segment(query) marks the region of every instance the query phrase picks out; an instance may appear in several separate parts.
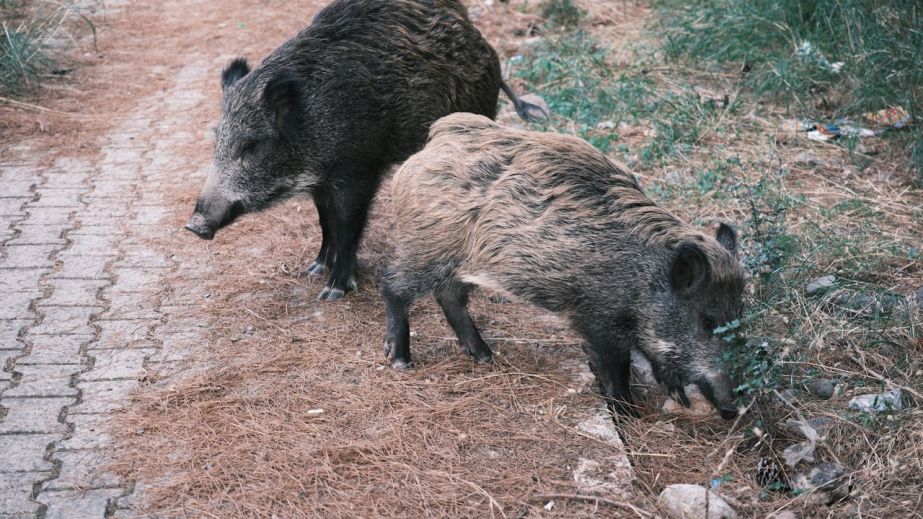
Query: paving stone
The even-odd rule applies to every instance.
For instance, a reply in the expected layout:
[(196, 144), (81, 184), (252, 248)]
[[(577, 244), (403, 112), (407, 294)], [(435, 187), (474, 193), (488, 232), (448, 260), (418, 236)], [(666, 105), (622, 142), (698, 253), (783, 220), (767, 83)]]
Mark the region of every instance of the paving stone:
[(56, 452), (71, 450), (92, 449), (99, 449), (111, 447), (110, 424), (113, 416), (109, 414), (78, 414), (69, 412), (65, 422), (73, 425), (74, 429), (67, 438), (57, 443)]
[(41, 268), (47, 269), (54, 266), (54, 262), (50, 259), (50, 255), (61, 247), (54, 245), (22, 245), (14, 246), (4, 245), (3, 250), (5, 255), (4, 259), (0, 260), (0, 269), (18, 269)]
[(112, 236), (116, 236), (123, 237), (129, 235), (123, 229), (120, 222), (110, 220), (104, 223), (100, 223), (92, 225), (82, 225), (77, 228), (68, 231), (67, 236), (95, 235)]
[(34, 484), (48, 477), (48, 472), (21, 472), (17, 473), (0, 473), (0, 519), (33, 519), (37, 514), (40, 504), (30, 499)]
[(77, 280), (69, 279), (51, 279), (45, 284), (53, 289), (51, 296), (41, 301), (38, 306), (99, 306), (103, 303), (97, 296), (99, 289), (110, 284), (109, 280), (91, 280), (81, 279)]
[(92, 349), (105, 349), (131, 347), (129, 345), (137, 342), (151, 339), (151, 335), (152, 329), (161, 323), (157, 320), (110, 320), (108, 321), (97, 321), (96, 324), (100, 329), (99, 338), (97, 342), (89, 347)]
[(137, 181), (121, 181), (105, 180), (107, 181), (94, 182), (92, 192), (87, 195), (86, 199), (109, 198), (117, 198), (126, 195), (134, 195), (138, 185)]
[(146, 373), (143, 365), (146, 358), (157, 352), (152, 349), (129, 349), (127, 350), (101, 350), (93, 355), (95, 360), (92, 370), (81, 374), (80, 380), (92, 381), (118, 379), (139, 380)]
[(97, 256), (114, 257), (120, 255), (116, 247), (119, 241), (119, 236), (89, 235), (75, 235), (70, 237), (72, 243), (68, 249), (68, 256), (96, 257)]
[[(107, 271), (109, 258), (89, 257), (83, 257), (71, 255), (63, 257), (59, 254), (55, 257), (63, 263), (55, 271), (48, 275), (48, 279), (110, 279), (112, 275)], [(66, 251), (60, 253), (65, 255)]]
[(72, 213), (74, 213), (75, 209), (58, 208), (50, 207), (35, 207), (28, 210), (29, 215), (28, 220), (29, 224), (34, 225), (57, 225), (66, 224), (70, 221)]
[(76, 398), (56, 398), (6, 398), (0, 399), (0, 405), (8, 409), (7, 414), (0, 422), (0, 434), (19, 433), (35, 433), (62, 434), (67, 431), (66, 425), (58, 420), (64, 407), (76, 403)]
[(130, 393), (140, 386), (136, 380), (121, 380), (87, 381), (80, 380), (77, 384), (83, 395), (82, 401), (69, 409), (69, 415), (73, 413), (106, 413), (122, 409), (128, 403)]
[(103, 296), (109, 303), (109, 308), (96, 317), (96, 321), (109, 320), (147, 320), (151, 321), (160, 320), (164, 313), (158, 310), (159, 305), (156, 297), (149, 294), (118, 292), (112, 293), (104, 291)]
[(20, 231), (19, 235), (6, 244), (11, 245), (57, 245), (59, 249), (68, 242), (62, 236), (68, 227), (68, 224), (48, 225), (39, 225), (17, 224), (16, 228)]
[(79, 171), (72, 170), (70, 171), (50, 171), (46, 172), (46, 176), (47, 180), (43, 187), (49, 188), (62, 189), (82, 188), (86, 189), (90, 188), (89, 181), (92, 171), (87, 169)]
[(23, 197), (31, 199), (33, 196), (32, 188), (36, 186), (36, 182), (25, 180), (11, 180), (7, 181), (0, 177), (0, 196), (5, 197), (18, 198)]
[(174, 265), (167, 257), (160, 253), (141, 244), (121, 243), (120, 246), (133, 252), (120, 259), (113, 265), (118, 268), (169, 268)]
[(156, 293), (162, 285), (160, 273), (156, 272), (161, 269), (123, 268), (117, 267), (112, 269), (115, 279), (115, 283), (106, 291), (113, 292), (131, 292)]
[(77, 389), (71, 386), (71, 377), (79, 371), (79, 366), (67, 365), (21, 365), (17, 364), (14, 370), (22, 375), (17, 386), (6, 390), (2, 394), (3, 398), (16, 397), (69, 397), (77, 395)]
[(131, 225), (161, 225), (164, 220), (170, 215), (170, 211), (166, 207), (154, 206), (147, 206), (141, 207), (135, 206), (136, 212), (134, 216), (131, 220)]
[(18, 359), (17, 365), (62, 364), (78, 365), (82, 363), (80, 351), (82, 346), (89, 343), (96, 338), (91, 335), (41, 335), (33, 336), (27, 334), (23, 339), (30, 344), (29, 353)]
[(41, 323), (30, 329), (31, 333), (37, 335), (60, 335), (64, 334), (79, 335), (95, 334), (95, 328), (89, 324), (89, 317), (101, 313), (103, 307), (87, 307), (45, 307), (40, 310), (43, 315)]
[(8, 435), (0, 435), (0, 459), (4, 460), (4, 464), (0, 464), (0, 473), (46, 471), (52, 469), (52, 463), (44, 460), (48, 445), (62, 437), (60, 435), (50, 434), (10, 434)]
[(48, 506), (43, 519), (55, 519), (96, 518), (101, 519), (105, 517), (109, 499), (115, 499), (124, 492), (120, 489), (97, 489), (99, 490), (59, 491), (42, 491), (35, 500)]
[(31, 317), (35, 318), (35, 313), (30, 308), (32, 301), (41, 297), (43, 292), (33, 289), (32, 291), (22, 292), (7, 292), (3, 294), (4, 301), (0, 306), (0, 319), (27, 319)]
[(88, 188), (49, 189), (44, 186), (37, 188), (35, 192), (39, 195), (39, 199), (28, 204), (28, 208), (39, 207), (59, 207), (77, 209), (82, 208), (86, 205), (81, 202), (81, 195), (86, 192)]
[(61, 461), (61, 467), (58, 477), (49, 481), (43, 486), (45, 490), (74, 490), (87, 489), (116, 488), (120, 487), (119, 481), (113, 473), (104, 471), (103, 467), (110, 465), (114, 460), (111, 454), (102, 450), (57, 451), (52, 458)]
[(8, 217), (11, 216), (23, 216), (27, 213), (23, 208), (25, 204), (31, 200), (31, 196), (30, 198), (0, 198), (0, 216)]
[(51, 269), (26, 269), (17, 271), (14, 275), (8, 272), (0, 275), (0, 293), (5, 294), (13, 292), (27, 292), (37, 290), (41, 288), (40, 282), (42, 277), (52, 271)]
[(20, 349), (25, 346), (18, 339), (20, 330), (29, 326), (34, 322), (34, 319), (0, 319), (0, 349)]

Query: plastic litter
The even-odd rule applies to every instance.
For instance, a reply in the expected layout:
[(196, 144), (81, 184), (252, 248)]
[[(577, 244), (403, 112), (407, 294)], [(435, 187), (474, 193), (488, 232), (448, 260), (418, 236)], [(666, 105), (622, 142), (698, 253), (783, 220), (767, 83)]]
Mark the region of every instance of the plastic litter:
[(868, 123), (882, 127), (899, 129), (904, 127), (911, 121), (911, 117), (907, 110), (900, 106), (895, 106), (873, 112), (864, 113), (864, 118)]
[(787, 130), (806, 132), (808, 139), (823, 142), (834, 141), (844, 136), (864, 138), (878, 136), (890, 130), (904, 128), (913, 118), (903, 107), (897, 106), (863, 114), (863, 118), (872, 128), (861, 126), (848, 119), (840, 119), (831, 124), (820, 123), (811, 121), (787, 121), (782, 126)]
[(801, 58), (806, 63), (813, 63), (822, 69), (835, 74), (840, 72), (845, 63), (841, 62), (835, 62), (831, 63), (810, 41), (802, 41), (798, 48), (795, 50), (795, 54)]

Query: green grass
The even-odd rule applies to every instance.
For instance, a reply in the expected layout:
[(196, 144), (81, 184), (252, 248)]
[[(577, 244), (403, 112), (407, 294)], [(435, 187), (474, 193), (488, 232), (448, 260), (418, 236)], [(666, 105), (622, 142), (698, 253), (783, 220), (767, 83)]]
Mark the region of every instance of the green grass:
[[(660, 20), (656, 29), (661, 36), (667, 59), (711, 63), (726, 71), (741, 75), (743, 85), (758, 96), (766, 96), (793, 109), (798, 115), (830, 122), (841, 117), (858, 118), (862, 113), (900, 105), (919, 118), (923, 104), (923, 5), (915, 0), (656, 0)], [(923, 137), (918, 123), (911, 128), (894, 134), (906, 145), (911, 163), (923, 172)], [(836, 73), (828, 64), (842, 62), (842, 68)], [(810, 46), (811, 52), (796, 52), (804, 46)]]
[(84, 28), (89, 28), (95, 38), (95, 25), (82, 13), (84, 7), (79, 7), (73, 2), (35, 2), (27, 0), (0, 0), (0, 95), (18, 95), (38, 87), (43, 79), (57, 67), (67, 44), (75, 41), (69, 30), (73, 19), (80, 19)]
[(712, 126), (723, 111), (734, 107), (724, 107), (712, 100), (704, 100), (691, 90), (678, 92), (655, 90), (654, 82), (646, 77), (642, 69), (644, 61), (640, 58), (638, 66), (626, 71), (616, 72), (608, 61), (609, 50), (582, 29), (550, 35), (538, 43), (522, 56), (511, 63), (515, 75), (527, 81), (548, 103), (552, 116), (549, 126), (555, 130), (576, 134), (603, 151), (608, 151), (612, 143), (619, 140), (618, 130), (620, 123), (651, 125), (655, 135), (645, 147), (636, 151), (639, 159), (646, 162), (654, 162), (673, 155), (689, 153), (704, 131)]

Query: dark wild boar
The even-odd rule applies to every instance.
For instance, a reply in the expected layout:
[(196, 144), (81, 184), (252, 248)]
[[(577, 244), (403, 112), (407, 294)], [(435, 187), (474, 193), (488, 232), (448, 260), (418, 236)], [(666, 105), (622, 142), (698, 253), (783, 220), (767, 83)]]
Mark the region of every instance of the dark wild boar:
[(480, 336), (467, 309), (468, 293), (475, 285), (531, 303), (567, 318), (590, 344), (603, 391), (621, 413), (633, 410), (629, 382), (631, 350), (636, 349), (650, 359), (656, 379), (682, 404), (690, 405), (683, 386), (694, 383), (726, 419), (737, 415), (731, 380), (720, 365), (723, 342), (712, 334), (716, 326), (741, 316), (744, 275), (736, 254), (736, 231), (721, 223), (714, 238), (691, 227), (645, 197), (634, 177), (587, 143), (571, 136), (506, 129), (481, 115), (453, 114), (434, 123), (427, 146), (401, 166), (391, 183), (396, 219), (396, 255), (386, 274), (383, 289), (388, 314), (385, 351), (398, 369), (410, 365), (408, 304), (433, 292), (464, 351), (482, 362), (491, 361), (492, 353)]
[(521, 117), (530, 118), (543, 114), (539, 107), (520, 101), (502, 81), (497, 54), (468, 19), (464, 6), (453, 0), (337, 0), (319, 13), (311, 25), (267, 56), (252, 72), (244, 59), (234, 60), (222, 73), (223, 100), (220, 122), (216, 130), (214, 166), (197, 201), (194, 214), (186, 227), (202, 238), (211, 239), (217, 230), (244, 213), (259, 211), (297, 194), (314, 197), (323, 237), (318, 257), (307, 269), (316, 276), (331, 271), (319, 300), (336, 300), (355, 287), (356, 252), (374, 194), (390, 165), (404, 160), (424, 145), (430, 123), (457, 110), (495, 117), (500, 88), (508, 94)]

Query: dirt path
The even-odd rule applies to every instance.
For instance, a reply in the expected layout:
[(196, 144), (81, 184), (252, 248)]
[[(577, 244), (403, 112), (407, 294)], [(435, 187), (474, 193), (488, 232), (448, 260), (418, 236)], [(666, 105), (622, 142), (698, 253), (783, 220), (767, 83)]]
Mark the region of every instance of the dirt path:
[(475, 366), (462, 357), (433, 304), (421, 304), (415, 315), (414, 346), (419, 368), (405, 375), (384, 368), (380, 347), (382, 313), (376, 278), (388, 254), (388, 199), (379, 200), (363, 251), (360, 292), (337, 304), (313, 302), (320, 283), (297, 275), (320, 241), (311, 202), (298, 199), (270, 212), (246, 218), (208, 245), (180, 230), (210, 162), (210, 130), (218, 108), (218, 72), (238, 50), (258, 59), (309, 20), (322, 2), (199, 2), (123, 3), (107, 13), (99, 54), (80, 70), (80, 92), (52, 100), (60, 110), (83, 113), (81, 118), (42, 119), (48, 134), (5, 136), (0, 164), (0, 294), (0, 517), (126, 517), (142, 512), (171, 516), (228, 515), (333, 516), (570, 516), (593, 513), (599, 503), (559, 499), (553, 508), (544, 494), (595, 494), (621, 499), (630, 491), (630, 470), (620, 441), (594, 394), (580, 343), (560, 322), (529, 308), (476, 298), (475, 312), (499, 354), (495, 366)]

